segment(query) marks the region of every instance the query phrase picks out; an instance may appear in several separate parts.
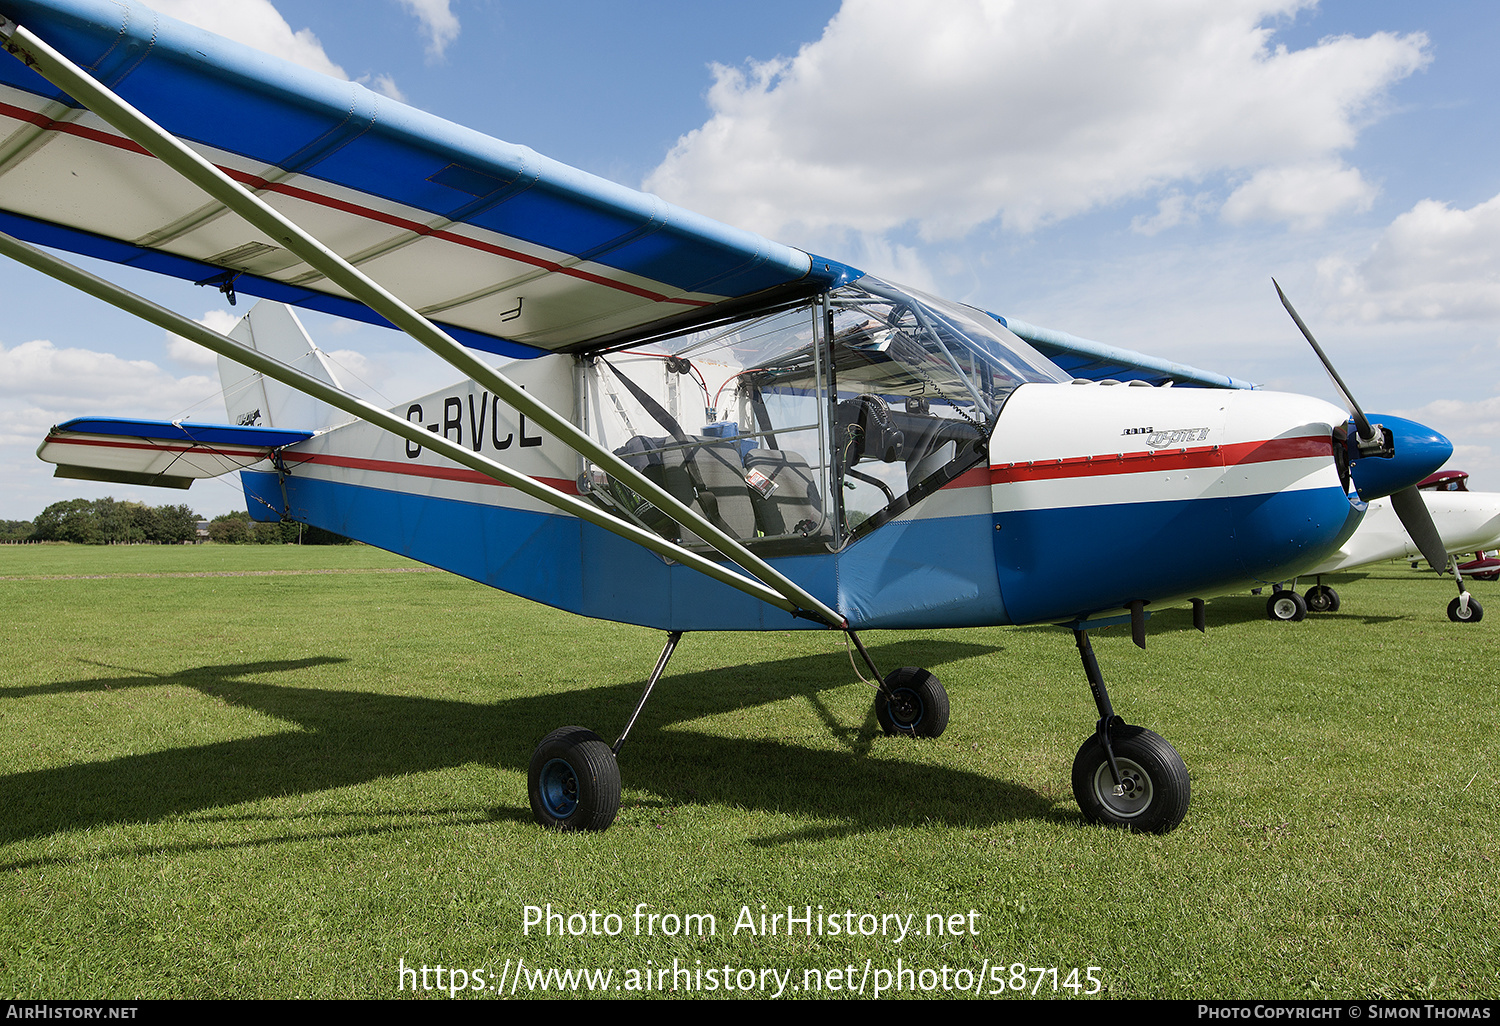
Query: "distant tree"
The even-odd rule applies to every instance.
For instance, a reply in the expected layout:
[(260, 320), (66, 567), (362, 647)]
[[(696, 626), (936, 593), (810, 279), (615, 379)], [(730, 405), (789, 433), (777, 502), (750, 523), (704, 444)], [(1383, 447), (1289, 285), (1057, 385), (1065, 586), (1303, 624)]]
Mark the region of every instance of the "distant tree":
[(198, 516), (188, 505), (161, 506), (154, 510), (155, 524), (153, 533), (147, 539), (164, 544), (178, 544), (195, 540)]
[(90, 500), (80, 498), (53, 503), (35, 518), (35, 539), (46, 541), (63, 541), (81, 544), (100, 544), (106, 541), (100, 527), (96, 509)]
[(256, 540), (254, 528), (248, 514), (243, 511), (236, 511), (213, 518), (208, 527), (210, 541), (221, 544), (251, 544)]
[(32, 521), (0, 520), (0, 542), (10, 542), (25, 541), (30, 539), (36, 530)]

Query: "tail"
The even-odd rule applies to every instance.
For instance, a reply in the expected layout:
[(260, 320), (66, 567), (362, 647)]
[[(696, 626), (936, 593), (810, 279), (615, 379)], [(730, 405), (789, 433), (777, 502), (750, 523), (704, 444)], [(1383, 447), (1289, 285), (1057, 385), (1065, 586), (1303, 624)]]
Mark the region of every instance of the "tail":
[[(54, 427), (37, 451), (40, 459), (57, 464), (56, 477), (187, 489), (196, 480), (223, 475), (261, 462), (277, 449), (302, 440), (343, 420), (339, 411), (221, 356), (218, 362), (230, 423), (222, 425), (185, 421), (154, 421), (114, 418), (75, 419)], [(229, 334), (233, 338), (339, 388), (337, 378), (323, 353), (313, 343), (291, 310), (279, 304), (261, 301)]]
[[(267, 427), (318, 432), (347, 421), (347, 415), (299, 391), (222, 356), (218, 358), (221, 383), (230, 424), (251, 427)], [(290, 308), (279, 303), (259, 301), (230, 333), (228, 337), (338, 388), (342, 388), (326, 355), (315, 344)]]

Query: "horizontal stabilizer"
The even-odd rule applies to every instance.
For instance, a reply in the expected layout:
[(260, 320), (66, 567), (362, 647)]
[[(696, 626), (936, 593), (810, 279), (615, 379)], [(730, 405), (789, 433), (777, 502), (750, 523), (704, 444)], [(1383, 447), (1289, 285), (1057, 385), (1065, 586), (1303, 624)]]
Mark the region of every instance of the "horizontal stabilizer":
[(125, 419), (80, 418), (52, 428), (36, 454), (42, 459), (57, 465), (56, 477), (187, 489), (194, 480), (213, 477), (258, 464), (279, 448), (311, 437), (311, 432), (195, 423)]

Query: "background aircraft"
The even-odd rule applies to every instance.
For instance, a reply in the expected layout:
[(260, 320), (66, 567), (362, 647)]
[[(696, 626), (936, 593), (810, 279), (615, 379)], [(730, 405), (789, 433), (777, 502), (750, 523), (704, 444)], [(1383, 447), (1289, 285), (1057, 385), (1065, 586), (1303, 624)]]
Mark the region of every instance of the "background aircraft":
[[(1269, 619), (1299, 621), (1309, 612), (1334, 612), (1341, 608), (1341, 598), (1333, 588), (1321, 584), (1321, 575), (1341, 572), (1369, 564), (1424, 555), (1388, 499), (1372, 500), (1357, 530), (1337, 550), (1307, 573), (1319, 580), (1301, 597), (1295, 593), (1295, 582), (1287, 589), (1279, 588), (1266, 602)], [(1466, 484), (1467, 474), (1454, 470), (1432, 475), (1417, 487), (1430, 513), (1447, 559), (1431, 568), (1445, 573), (1461, 553), (1481, 553), (1500, 544), (1500, 494), (1468, 491)], [(1448, 605), (1448, 618), (1456, 622), (1479, 622), (1484, 614), (1481, 604), (1471, 596), (1466, 601), (1457, 597)], [(1462, 579), (1475, 569), (1485, 572), (1477, 559), (1473, 564), (1458, 564), (1454, 570), (1462, 593)]]
[[(47, 446), (106, 459), (68, 457), (69, 473), (167, 479), (206, 449), (252, 465), (242, 476), (253, 514), (315, 523), (567, 610), (659, 627), (669, 633), (642, 706), (685, 630), (840, 628), (879, 680), (875, 714), (888, 733), (936, 736), (947, 722), (948, 698), (930, 672), (912, 667), (881, 675), (858, 641), (858, 628), (1054, 622), (1072, 628), (1100, 716), (1074, 763), (1074, 789), (1086, 817), (1142, 830), (1171, 830), (1188, 808), (1188, 773), (1170, 744), (1114, 715), (1086, 630), (1128, 620), (1141, 637), (1146, 608), (1297, 572), (1350, 535), (1370, 498), (1405, 494), (1452, 451), (1437, 433), (1396, 417), (1367, 418), (1306, 397), (1266, 392), (1078, 384), (990, 316), (713, 222), (335, 81), (275, 62), (132, 5), (5, 0), (4, 131), (0, 219), (13, 235), (214, 286), (400, 327), (469, 378), (389, 413), (349, 397), (327, 375), (291, 366), (309, 347), (287, 329), (230, 340), (21, 243), (0, 239), (5, 253), (366, 421), (330, 428), (278, 422), (273, 388), (204, 438), (193, 425), (64, 424)], [(582, 727), (562, 727), (538, 745), (530, 775), (538, 821), (569, 828), (607, 827), (619, 803), (618, 753), (641, 706), (612, 747)], [(1131, 554), (1104, 573), (1076, 574), (1068, 561), (1082, 536)], [(500, 374), (474, 351), (523, 359)]]

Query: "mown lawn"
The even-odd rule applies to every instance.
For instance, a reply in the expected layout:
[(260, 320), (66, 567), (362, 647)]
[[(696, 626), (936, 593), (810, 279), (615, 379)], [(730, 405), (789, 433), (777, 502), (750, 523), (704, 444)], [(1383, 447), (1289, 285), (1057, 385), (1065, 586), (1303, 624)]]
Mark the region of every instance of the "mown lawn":
[[(1071, 795), (1070, 762), (1096, 718), (1069, 634), (1054, 628), (868, 634), (865, 639), (880, 666), (928, 665), (952, 695), (953, 719), (941, 740), (911, 742), (877, 736), (869, 690), (856, 680), (840, 635), (818, 632), (688, 635), (620, 757), (625, 802), (606, 834), (558, 836), (534, 826), (525, 773), (533, 745), (557, 725), (582, 723), (614, 741), (659, 651), (660, 634), (557, 613), (365, 547), (1, 547), (0, 561), (0, 994), (15, 998), (442, 996), (422, 984), (528, 991), (516, 969), (610, 971), (595, 995), (764, 996), (873, 994), (875, 984), (931, 996), (1031, 992), (1070, 998), (1097, 985), (1103, 997), (1499, 997), (1496, 661), (1500, 587), (1474, 583), (1493, 620), (1459, 627), (1443, 616), (1453, 586), (1399, 564), (1337, 579), (1343, 610), (1298, 624), (1271, 624), (1250, 595), (1211, 600), (1207, 635), (1192, 632), (1186, 609), (1155, 616), (1144, 653), (1117, 627), (1094, 640), (1118, 712), (1171, 740), (1192, 772), (1193, 804), (1181, 828), (1162, 838), (1086, 826)], [(786, 909), (823, 927), (785, 929)]]

